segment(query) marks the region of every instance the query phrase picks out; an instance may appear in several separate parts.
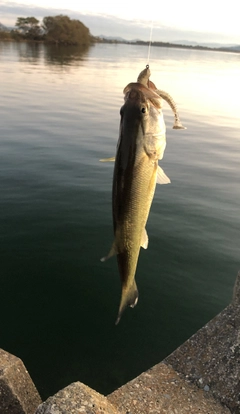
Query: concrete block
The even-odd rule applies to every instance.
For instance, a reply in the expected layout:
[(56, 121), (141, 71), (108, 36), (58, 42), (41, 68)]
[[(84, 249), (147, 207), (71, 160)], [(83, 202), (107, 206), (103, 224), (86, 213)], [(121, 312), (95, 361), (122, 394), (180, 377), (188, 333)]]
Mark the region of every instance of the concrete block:
[(0, 350), (0, 414), (34, 414), (37, 407), (41, 403), (41, 399), (22, 361), (18, 358), (1, 349)]
[(118, 410), (107, 400), (107, 398), (80, 382), (76, 382), (71, 384), (65, 388), (61, 390), (55, 395), (50, 397), (43, 403), (37, 408), (36, 414), (105, 414), (119, 414)]
[(160, 363), (112, 393), (107, 397), (111, 403), (115, 405), (121, 412), (131, 414), (209, 414), (231, 414), (229, 410), (221, 405), (218, 401), (214, 400), (213, 396), (207, 391), (200, 389), (182, 377), (171, 367), (163, 363)]

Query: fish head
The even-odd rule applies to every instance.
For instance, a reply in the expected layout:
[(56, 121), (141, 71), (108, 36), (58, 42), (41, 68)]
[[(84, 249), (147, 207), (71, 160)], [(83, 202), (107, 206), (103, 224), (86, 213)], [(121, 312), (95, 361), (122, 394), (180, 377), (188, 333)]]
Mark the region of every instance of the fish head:
[(166, 129), (161, 108), (162, 108), (162, 99), (159, 95), (142, 84), (138, 82), (128, 84), (124, 90), (124, 100), (125, 102), (120, 111), (121, 118), (120, 125), (120, 139), (125, 141), (125, 152), (128, 152), (126, 147), (136, 145), (135, 149), (140, 151), (144, 150), (149, 157), (156, 159), (162, 159), (166, 144), (165, 133)]

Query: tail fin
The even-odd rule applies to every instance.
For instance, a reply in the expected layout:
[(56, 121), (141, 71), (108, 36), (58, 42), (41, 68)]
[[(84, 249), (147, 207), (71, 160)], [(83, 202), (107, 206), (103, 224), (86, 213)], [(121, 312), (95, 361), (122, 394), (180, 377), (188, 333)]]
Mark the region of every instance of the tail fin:
[(117, 319), (115, 323), (116, 326), (119, 322), (123, 313), (127, 306), (134, 307), (135, 307), (138, 301), (138, 291), (136, 283), (134, 278), (134, 280), (133, 283), (130, 288), (124, 289), (123, 287), (122, 292), (121, 300), (118, 313)]

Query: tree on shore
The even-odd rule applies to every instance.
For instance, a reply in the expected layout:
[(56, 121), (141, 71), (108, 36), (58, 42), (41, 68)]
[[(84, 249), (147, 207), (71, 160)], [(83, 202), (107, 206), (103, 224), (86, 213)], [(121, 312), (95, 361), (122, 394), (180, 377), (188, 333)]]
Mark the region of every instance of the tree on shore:
[(86, 45), (91, 42), (91, 36), (89, 30), (83, 23), (78, 20), (71, 19), (67, 16), (59, 15), (54, 17), (50, 16), (44, 17), (42, 26), (45, 34), (45, 41), (52, 42), (58, 44)]
[[(67, 16), (63, 15), (58, 15), (56, 16), (48, 16), (43, 18), (42, 24), (39, 24), (39, 20), (34, 17), (18, 17), (15, 26), (17, 28), (9, 33), (9, 37), (16, 41), (27, 40), (45, 41), (49, 43), (71, 45), (89, 45), (90, 43), (95, 41), (95, 39), (90, 33), (89, 29), (79, 20), (71, 19)], [(2, 33), (0, 29), (0, 38), (6, 38), (6, 32)]]
[(24, 36), (25, 38), (32, 39), (37, 39), (41, 34), (41, 28), (39, 25), (39, 20), (38, 20), (34, 17), (25, 17), (27, 18), (22, 17), (18, 17), (15, 25), (21, 32)]

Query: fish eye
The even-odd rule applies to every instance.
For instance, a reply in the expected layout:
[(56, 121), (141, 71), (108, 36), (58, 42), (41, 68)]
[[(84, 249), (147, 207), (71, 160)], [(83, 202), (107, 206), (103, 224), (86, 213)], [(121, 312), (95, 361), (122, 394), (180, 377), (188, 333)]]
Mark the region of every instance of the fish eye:
[(142, 113), (146, 113), (146, 108), (144, 107), (142, 107), (141, 111)]

